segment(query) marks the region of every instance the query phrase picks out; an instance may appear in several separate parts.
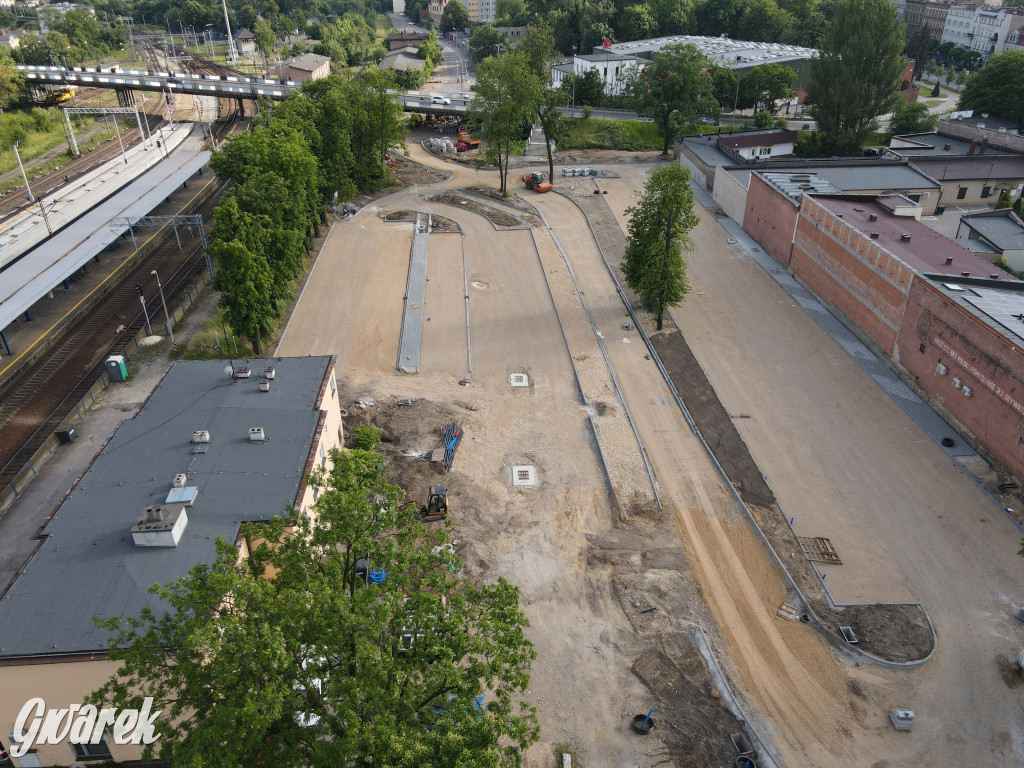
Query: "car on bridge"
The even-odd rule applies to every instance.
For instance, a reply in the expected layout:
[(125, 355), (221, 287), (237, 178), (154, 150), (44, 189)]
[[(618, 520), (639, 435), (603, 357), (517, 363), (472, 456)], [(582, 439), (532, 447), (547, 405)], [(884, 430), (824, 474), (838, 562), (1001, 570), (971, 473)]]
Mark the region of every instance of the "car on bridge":
[(449, 98), (440, 96), (431, 96), (431, 105), (450, 105), (451, 102)]

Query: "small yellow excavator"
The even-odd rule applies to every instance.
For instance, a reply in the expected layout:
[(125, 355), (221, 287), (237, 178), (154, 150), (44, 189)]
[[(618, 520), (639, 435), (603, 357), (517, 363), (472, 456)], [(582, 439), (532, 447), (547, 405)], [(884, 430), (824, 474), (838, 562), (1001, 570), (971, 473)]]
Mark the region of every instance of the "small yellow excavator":
[(418, 508), (418, 515), (421, 520), (425, 522), (432, 522), (444, 520), (447, 517), (449, 510), (446, 488), (441, 486), (432, 486), (429, 493), (427, 505)]

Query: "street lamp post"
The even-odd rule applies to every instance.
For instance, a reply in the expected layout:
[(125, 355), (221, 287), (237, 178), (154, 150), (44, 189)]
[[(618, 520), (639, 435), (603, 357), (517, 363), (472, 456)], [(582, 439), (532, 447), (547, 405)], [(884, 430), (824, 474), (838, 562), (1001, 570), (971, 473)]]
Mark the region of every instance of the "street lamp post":
[(156, 276), (160, 296), (165, 315), (169, 337), (172, 344), (175, 344), (173, 332), (171, 325), (171, 320), (167, 308), (161, 283), (157, 272), (154, 268), (151, 272), (152, 275)]

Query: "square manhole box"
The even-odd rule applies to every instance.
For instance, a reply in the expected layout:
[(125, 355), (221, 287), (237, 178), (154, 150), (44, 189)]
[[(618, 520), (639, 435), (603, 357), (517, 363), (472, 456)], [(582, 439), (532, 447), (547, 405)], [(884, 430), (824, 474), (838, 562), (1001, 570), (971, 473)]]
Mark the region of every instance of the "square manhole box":
[(533, 487), (539, 485), (539, 477), (536, 468), (531, 465), (515, 465), (511, 467), (511, 473), (512, 485), (515, 487)]
[(524, 373), (512, 373), (510, 376), (510, 385), (513, 387), (529, 387), (529, 382), (528, 375)]

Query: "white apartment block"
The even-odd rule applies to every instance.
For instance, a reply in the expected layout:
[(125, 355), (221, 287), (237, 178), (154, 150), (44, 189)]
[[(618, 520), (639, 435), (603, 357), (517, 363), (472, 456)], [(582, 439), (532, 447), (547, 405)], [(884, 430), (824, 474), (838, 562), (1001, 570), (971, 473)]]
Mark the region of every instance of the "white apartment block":
[(624, 91), (624, 83), (627, 72), (631, 69), (642, 69), (648, 61), (633, 56), (609, 53), (605, 54), (576, 55), (571, 60), (553, 67), (552, 72), (553, 85), (557, 88), (561, 86), (564, 77), (568, 74), (584, 75), (588, 70), (596, 70), (604, 82), (604, 92), (608, 95), (621, 95)]
[(986, 59), (993, 54), (1005, 51), (1008, 39), (1024, 25), (1024, 9), (1010, 7), (1004, 8), (964, 3), (950, 6), (940, 42), (950, 42), (965, 49), (977, 51)]

